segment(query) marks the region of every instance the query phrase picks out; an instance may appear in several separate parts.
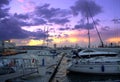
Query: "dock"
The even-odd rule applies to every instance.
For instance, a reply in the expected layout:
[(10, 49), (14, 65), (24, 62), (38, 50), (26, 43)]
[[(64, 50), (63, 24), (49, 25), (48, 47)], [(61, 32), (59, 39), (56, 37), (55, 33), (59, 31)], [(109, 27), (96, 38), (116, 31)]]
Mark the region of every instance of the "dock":
[(57, 71), (52, 81), (53, 82), (64, 82), (67, 72), (66, 67), (67, 69), (67, 58), (65, 56), (67, 54), (64, 54), (64, 56), (65, 57), (63, 57), (58, 69), (57, 70)]
[[(33, 81), (38, 82), (53, 82), (54, 79), (61, 63), (64, 58), (65, 54), (64, 52), (60, 53), (56, 56), (42, 55), (38, 55), (38, 59), (40, 60), (35, 60), (36, 61), (33, 65), (31, 61), (32, 61), (34, 60), (25, 59), (22, 60), (22, 63), (25, 64), (21, 66), (20, 64), (18, 65), (16, 65), (16, 70), (19, 69), (19, 71), (16, 71), (18, 72), (2, 75), (0, 75), (0, 82), (6, 82), (8, 80), (14, 80), (19, 78), (23, 80), (26, 80), (30, 82), (35, 82)], [(18, 59), (11, 59), (15, 61), (20, 60)], [(29, 65), (25, 63), (27, 62), (30, 63), (30, 66), (27, 66)], [(37, 53), (38, 51), (36, 51), (32, 53), (38, 54)]]
[(39, 71), (34, 71), (36, 70), (32, 71), (25, 71), (24, 73), (22, 72), (17, 72), (13, 73), (0, 76), (0, 82), (5, 82), (7, 80), (17, 78), (27, 75), (34, 74), (32, 73), (37, 73)]
[[(64, 56), (64, 53), (60, 53), (57, 57), (56, 55), (55, 57), (48, 60), (46, 62), (44, 66), (41, 65), (39, 68), (39, 73), (35, 74), (31, 74), (31, 75), (26, 77), (26, 76), (22, 78), (30, 82), (53, 82), (54, 79), (59, 67)], [(47, 58), (49, 58), (48, 56)]]
[[(0, 76), (0, 82), (4, 82), (10, 79), (13, 79), (28, 75), (36, 73), (38, 73), (38, 61), (36, 60), (35, 59), (33, 64), (33, 62), (30, 62), (34, 60), (22, 58), (2, 58), (1, 61), (2, 59), (2, 63), (6, 64), (3, 66), (5, 66), (2, 70), (1, 68), (1, 72), (3, 70), (5, 74), (1, 75)], [(14, 69), (15, 72), (10, 73), (11, 71), (9, 69)], [(5, 62), (5, 60), (9, 61), (7, 65)], [(22, 64), (18, 63), (21, 62), (22, 62)], [(5, 71), (5, 69), (8, 69), (8, 70)], [(29, 63), (30, 64), (27, 63), (28, 61)]]
[(57, 64), (57, 65), (52, 74), (48, 82), (53, 82), (53, 80), (56, 74), (61, 63), (65, 55), (66, 54), (62, 54), (62, 56)]

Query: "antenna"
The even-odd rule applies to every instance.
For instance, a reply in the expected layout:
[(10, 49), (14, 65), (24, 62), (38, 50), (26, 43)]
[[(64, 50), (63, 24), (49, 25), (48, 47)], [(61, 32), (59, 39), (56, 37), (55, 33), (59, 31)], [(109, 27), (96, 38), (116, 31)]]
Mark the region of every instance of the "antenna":
[[(43, 44), (41, 45), (45, 46), (45, 35), (44, 35), (43, 40)], [(44, 34), (45, 32), (46, 29), (44, 25)]]
[(48, 31), (49, 27), (47, 27), (47, 47), (48, 45)]

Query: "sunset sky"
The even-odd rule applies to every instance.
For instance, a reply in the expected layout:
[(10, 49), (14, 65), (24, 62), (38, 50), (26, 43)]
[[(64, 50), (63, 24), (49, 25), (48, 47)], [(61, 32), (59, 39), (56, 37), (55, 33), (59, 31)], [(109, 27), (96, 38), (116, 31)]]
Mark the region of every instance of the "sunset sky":
[[(83, 47), (87, 47), (88, 43), (88, 27), (90, 30), (91, 42), (91, 46), (96, 46), (100, 45), (100, 41), (97, 34), (95, 27), (96, 26), (98, 30), (100, 33), (102, 39), (105, 44), (108, 44), (112, 42), (115, 43), (120, 44), (120, 8), (120, 0), (0, 0), (0, 40), (9, 40), (16, 43), (17, 46), (24, 45), (35, 45), (39, 46), (45, 44), (43, 45), (47, 45), (48, 42), (48, 46), (53, 46), (53, 44), (57, 44), (57, 46), (68, 46), (77, 45)], [(89, 20), (89, 25), (87, 22), (87, 16)], [(94, 26), (93, 19), (95, 23), (96, 24)]]

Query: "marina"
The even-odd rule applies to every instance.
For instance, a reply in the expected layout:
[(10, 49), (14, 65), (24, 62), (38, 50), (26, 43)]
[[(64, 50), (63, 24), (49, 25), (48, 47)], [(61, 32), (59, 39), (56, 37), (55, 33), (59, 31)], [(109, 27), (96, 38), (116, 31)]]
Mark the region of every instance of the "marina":
[(0, 0), (0, 82), (120, 82), (120, 24), (120, 0), (58, 0)]
[[(0, 82), (4, 82), (8, 80), (11, 82), (15, 82), (19, 81), (24, 82), (73, 82), (90, 80), (95, 81), (93, 80), (99, 81), (101, 79), (103, 81), (108, 81), (110, 80), (112, 82), (113, 80), (116, 81), (120, 80), (119, 77), (119, 75), (115, 76), (111, 77), (113, 76), (104, 75), (102, 76), (96, 75), (98, 76), (94, 75), (88, 75), (77, 73), (71, 72), (67, 71), (67, 68), (70, 61), (67, 60), (71, 59), (66, 55), (70, 55), (71, 51), (70, 53), (71, 50), (59, 50), (58, 49), (59, 53), (57, 56), (51, 55), (43, 55), (42, 53), (40, 57), (40, 51), (42, 50), (28, 50), (28, 53), (23, 55), (33, 54), (31, 55), (35, 54), (34, 55), (35, 60), (34, 61), (37, 59), (39, 59), (35, 65), (32, 65), (32, 67), (27, 64), (26, 64), (27, 66), (24, 65), (25, 69), (23, 68), (19, 69), (21, 68), (17, 65), (16, 72), (8, 74), (2, 75), (0, 75)], [(31, 61), (31, 64), (33, 60), (30, 59), (30, 60), (25, 61), (25, 58), (24, 61), (25, 62), (29, 61), (29, 64)], [(13, 56), (13, 57), (9, 57), (7, 58), (11, 59), (13, 58), (15, 60), (16, 57)], [(47, 53), (47, 54), (49, 53), (50, 54), (47, 49), (47, 51), (43, 54)], [(19, 59), (19, 61), (23, 61), (21, 60)], [(118, 49), (117, 49), (118, 51), (120, 50)], [(17, 55), (18, 57), (20, 56), (18, 55)], [(19, 54), (22, 55), (24, 54)], [(4, 60), (3, 57), (2, 59)], [(44, 57), (44, 62), (43, 60)], [(18, 60), (17, 58), (16, 61)], [(66, 53), (67, 52), (69, 53)], [(14, 68), (15, 70), (15, 67)], [(27, 68), (28, 67), (30, 68)], [(90, 77), (92, 78), (89, 78)], [(74, 78), (76, 79), (73, 79)]]

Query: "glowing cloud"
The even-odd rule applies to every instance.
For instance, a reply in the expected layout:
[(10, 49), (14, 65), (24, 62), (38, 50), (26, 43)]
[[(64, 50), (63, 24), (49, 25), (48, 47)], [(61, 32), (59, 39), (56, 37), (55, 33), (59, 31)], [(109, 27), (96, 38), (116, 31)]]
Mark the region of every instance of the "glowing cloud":
[(25, 1), (23, 0), (17, 0), (22, 3)]
[(25, 12), (30, 12), (34, 11), (35, 7), (35, 3), (33, 2), (26, 2), (24, 6), (23, 4), (21, 7)]

